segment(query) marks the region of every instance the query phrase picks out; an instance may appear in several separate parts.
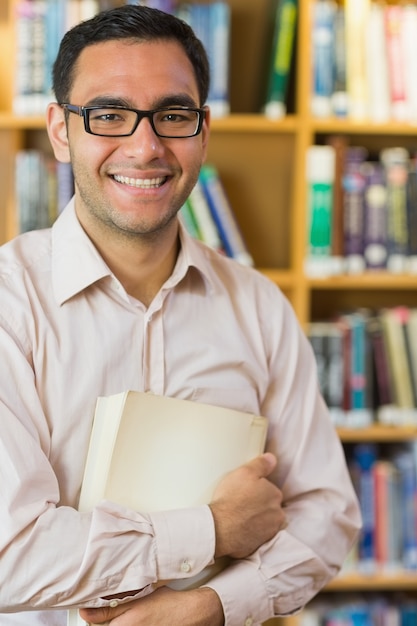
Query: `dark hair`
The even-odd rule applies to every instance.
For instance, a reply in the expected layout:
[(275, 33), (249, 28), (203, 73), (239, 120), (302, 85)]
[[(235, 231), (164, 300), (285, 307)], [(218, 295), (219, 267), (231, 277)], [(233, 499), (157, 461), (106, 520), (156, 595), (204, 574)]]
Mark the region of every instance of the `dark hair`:
[(74, 70), (79, 56), (83, 49), (96, 43), (114, 40), (146, 41), (159, 40), (175, 40), (182, 46), (193, 66), (197, 82), (201, 107), (205, 104), (208, 93), (210, 76), (209, 65), (206, 52), (201, 42), (194, 33), (191, 27), (182, 20), (170, 14), (144, 6), (130, 5), (120, 7), (100, 12), (92, 18), (76, 25), (65, 34), (61, 42), (56, 60), (53, 67), (53, 88), (57, 101), (61, 103), (68, 101), (74, 78)]

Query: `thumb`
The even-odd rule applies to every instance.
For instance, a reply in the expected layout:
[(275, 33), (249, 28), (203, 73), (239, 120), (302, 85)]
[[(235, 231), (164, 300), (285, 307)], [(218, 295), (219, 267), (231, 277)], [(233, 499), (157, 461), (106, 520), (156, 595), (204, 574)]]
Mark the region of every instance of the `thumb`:
[(247, 466), (255, 472), (260, 478), (269, 476), (269, 475), (273, 470), (276, 467), (277, 461), (276, 457), (270, 452), (266, 452), (248, 462)]

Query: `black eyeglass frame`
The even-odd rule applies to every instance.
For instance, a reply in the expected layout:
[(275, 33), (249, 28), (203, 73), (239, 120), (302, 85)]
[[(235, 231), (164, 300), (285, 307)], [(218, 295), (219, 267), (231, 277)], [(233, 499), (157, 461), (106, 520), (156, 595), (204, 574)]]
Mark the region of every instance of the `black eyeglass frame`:
[[(132, 108), (119, 105), (103, 105), (81, 106), (75, 105), (68, 103), (60, 103), (61, 107), (70, 112), (83, 117), (85, 132), (94, 136), (113, 137), (125, 137), (133, 135), (137, 128), (140, 122), (144, 118), (148, 118), (154, 132), (158, 137), (175, 139), (186, 138), (197, 136), (201, 132), (204, 120), (207, 112), (205, 108), (189, 107), (178, 106), (172, 107), (164, 107), (152, 110), (139, 110)], [(130, 133), (116, 134), (105, 134), (93, 132), (90, 127), (90, 122), (89, 118), (91, 110), (110, 109), (129, 111), (136, 113), (137, 118), (133, 128)], [(198, 118), (195, 131), (191, 134), (183, 135), (167, 135), (159, 133), (156, 128), (154, 123), (153, 116), (156, 113), (165, 112), (169, 113), (171, 111), (191, 111), (198, 114)]]

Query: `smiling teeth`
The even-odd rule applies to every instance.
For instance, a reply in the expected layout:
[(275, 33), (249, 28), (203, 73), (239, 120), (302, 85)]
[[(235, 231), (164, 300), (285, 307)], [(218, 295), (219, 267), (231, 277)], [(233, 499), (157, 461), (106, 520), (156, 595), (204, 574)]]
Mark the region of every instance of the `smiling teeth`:
[(149, 179), (140, 179), (123, 176), (115, 175), (114, 178), (119, 183), (144, 189), (155, 188), (159, 187), (163, 183), (165, 179), (164, 177), (161, 177)]

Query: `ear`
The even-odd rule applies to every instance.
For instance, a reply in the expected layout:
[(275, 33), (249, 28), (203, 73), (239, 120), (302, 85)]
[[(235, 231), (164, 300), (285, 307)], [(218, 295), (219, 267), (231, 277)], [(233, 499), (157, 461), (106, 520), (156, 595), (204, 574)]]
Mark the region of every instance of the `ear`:
[(207, 156), (208, 143), (210, 131), (210, 108), (206, 105), (204, 108), (206, 112), (205, 118), (203, 122), (203, 126), (201, 134), (202, 137), (203, 161), (205, 161)]
[(58, 161), (67, 163), (70, 162), (70, 155), (65, 115), (64, 109), (57, 103), (50, 103), (47, 108), (46, 115), (47, 130), (50, 142), (52, 146), (55, 156)]

